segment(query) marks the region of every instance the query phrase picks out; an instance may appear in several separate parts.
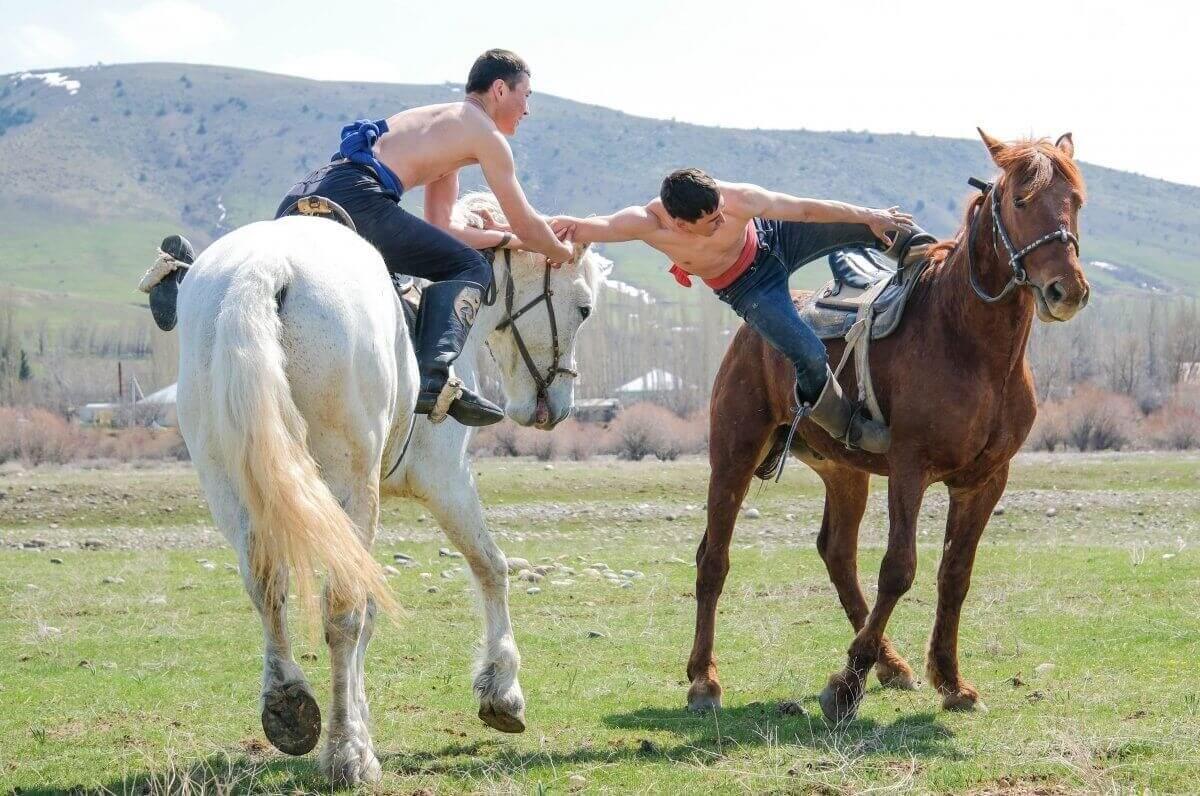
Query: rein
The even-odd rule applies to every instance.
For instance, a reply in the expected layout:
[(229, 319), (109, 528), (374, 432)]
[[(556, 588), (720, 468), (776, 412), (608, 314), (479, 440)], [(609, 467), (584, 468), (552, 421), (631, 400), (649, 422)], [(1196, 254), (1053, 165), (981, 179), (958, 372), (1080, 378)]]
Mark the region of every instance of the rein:
[[(968, 238), (967, 252), (968, 274), (971, 286), (976, 295), (986, 303), (991, 304), (1003, 300), (1015, 287), (1028, 286), (1040, 295), (1042, 289), (1030, 282), (1021, 260), (1040, 246), (1057, 240), (1074, 247), (1077, 257), (1080, 251), (1078, 237), (1064, 226), (1055, 231), (1043, 235), (1020, 250), (1016, 250), (1000, 217), (998, 192), (995, 183), (983, 181), (973, 177), (967, 181), (971, 186), (981, 191), (984, 203), (989, 203), (996, 236), (1002, 243), (1007, 253), (1012, 275), (998, 294), (988, 296), (977, 280), (973, 254), (978, 234), (979, 216), (982, 211), (982, 204), (971, 219)], [(997, 249), (996, 253), (1003, 261), (1003, 256)]]
[[(507, 269), (507, 279), (505, 283), (505, 294), (506, 312), (505, 317), (497, 327), (498, 332), (510, 327), (514, 340), (530, 375), (535, 380), (539, 400), (548, 405), (548, 389), (559, 373), (576, 379), (578, 371), (560, 366), (561, 355), (557, 325), (553, 304), (553, 291), (550, 284), (551, 266), (547, 263), (544, 271), (542, 293), (531, 300), (518, 310), (514, 311), (515, 289), (511, 261), (511, 250), (503, 249), (504, 258)], [(535, 364), (516, 322), (520, 317), (543, 301), (545, 302), (550, 324), (553, 358), (544, 376)], [(488, 306), (494, 305), (498, 298), (497, 278), (494, 267), (491, 282), (482, 302)], [(495, 249), (490, 253), (494, 266)]]

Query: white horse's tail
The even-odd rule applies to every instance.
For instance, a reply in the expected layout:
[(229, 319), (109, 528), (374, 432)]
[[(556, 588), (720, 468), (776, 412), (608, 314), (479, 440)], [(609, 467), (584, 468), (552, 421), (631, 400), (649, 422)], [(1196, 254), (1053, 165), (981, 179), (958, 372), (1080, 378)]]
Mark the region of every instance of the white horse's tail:
[(320, 476), (318, 466), (306, 446), (307, 424), (294, 402), (286, 375), (277, 298), (286, 286), (291, 270), (283, 261), (256, 263), (255, 269), (241, 269), (223, 298), (215, 326), (212, 379), (217, 437), (222, 441), (227, 469), (250, 515), (249, 547), (251, 567), (267, 586), (267, 599), (278, 598), (278, 590), (288, 588), (280, 566), (285, 563), (293, 576), (301, 603), (310, 606), (314, 600), (313, 579), (315, 566), (326, 571), (328, 599), (335, 608), (360, 605), (369, 595), (384, 610), (395, 610), (396, 603), (386, 585), (381, 565), (371, 556), (352, 521)]

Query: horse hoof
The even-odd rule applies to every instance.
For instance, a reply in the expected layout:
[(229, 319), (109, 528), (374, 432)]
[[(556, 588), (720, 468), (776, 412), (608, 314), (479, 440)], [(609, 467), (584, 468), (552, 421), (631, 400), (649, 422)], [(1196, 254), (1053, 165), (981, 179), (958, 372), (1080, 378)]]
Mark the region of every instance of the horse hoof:
[(921, 686), (920, 681), (916, 679), (912, 673), (903, 671), (889, 670), (881, 671), (877, 668), (876, 672), (881, 686), (885, 688), (907, 691), (917, 691)]
[(852, 720), (856, 717), (858, 708), (858, 700), (854, 700), (848, 693), (830, 684), (819, 694), (819, 702), (823, 713), (827, 720), (835, 724)]
[(692, 712), (705, 713), (722, 709), (722, 690), (719, 684), (714, 681), (699, 680), (691, 685), (687, 696), (688, 710)]
[(304, 682), (293, 682), (263, 695), (262, 724), (266, 737), (274, 747), (287, 754), (297, 756), (310, 752), (318, 743), (321, 732), (321, 716), (319, 707)]
[(986, 713), (988, 710), (986, 706), (979, 698), (978, 694), (973, 691), (958, 691), (943, 695), (943, 708), (948, 711)]
[(490, 706), (481, 706), (478, 713), (479, 718), (487, 725), (502, 732), (515, 734), (524, 732), (526, 728), (523, 709), (517, 713), (507, 713), (499, 712)]

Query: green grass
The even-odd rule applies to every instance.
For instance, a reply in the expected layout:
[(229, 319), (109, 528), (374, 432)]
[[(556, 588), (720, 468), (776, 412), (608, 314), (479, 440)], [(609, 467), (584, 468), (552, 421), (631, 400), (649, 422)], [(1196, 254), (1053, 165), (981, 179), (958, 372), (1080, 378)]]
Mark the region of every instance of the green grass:
[[(1200, 496), (1195, 456), (1024, 456), (979, 554), (960, 644), (964, 672), (981, 690), (988, 714), (945, 714), (928, 688), (911, 694), (870, 689), (858, 719), (842, 729), (825, 726), (814, 696), (840, 664), (851, 633), (812, 544), (821, 509), (819, 483), (799, 466), (789, 468), (784, 484), (751, 492), (762, 519), (740, 521), (718, 627), (717, 647), (727, 703), (718, 715), (694, 716), (682, 711), (694, 606), (692, 552), (701, 531), (705, 462), (553, 464), (493, 459), (476, 465), (491, 524), (508, 554), (639, 570), (646, 575), (624, 590), (580, 576), (531, 596), (513, 582), (512, 612), (522, 656), (529, 729), (523, 736), (501, 736), (476, 721), (468, 669), (479, 626), (465, 576), (440, 577), (459, 562), (437, 556), (445, 541), (418, 505), (387, 501), (379, 558), (403, 550), (420, 562), (391, 580), (405, 613), (379, 628), (367, 665), (374, 737), (385, 773), (382, 792), (567, 792), (572, 774), (586, 777), (585, 792), (860, 792), (871, 788), (928, 792), (1190, 791), (1200, 775), (1200, 687), (1195, 676), (1200, 645)], [(190, 469), (50, 470), (0, 475), (3, 541), (100, 538), (105, 548), (0, 552), (0, 791), (50, 792), (78, 787), (126, 791), (225, 790), (284, 792), (323, 790), (312, 756), (291, 760), (265, 747), (257, 711), (261, 648), (259, 626), (226, 548), (218, 546)], [(923, 511), (919, 579), (894, 616), (888, 632), (918, 671), (933, 614), (945, 491), (933, 489)], [(879, 560), (885, 481), (878, 481), (864, 525), (863, 580), (872, 585)], [(303, 663), (324, 706), (328, 702), (328, 655), (300, 631)], [(786, 716), (776, 706), (796, 699), (806, 713)]]

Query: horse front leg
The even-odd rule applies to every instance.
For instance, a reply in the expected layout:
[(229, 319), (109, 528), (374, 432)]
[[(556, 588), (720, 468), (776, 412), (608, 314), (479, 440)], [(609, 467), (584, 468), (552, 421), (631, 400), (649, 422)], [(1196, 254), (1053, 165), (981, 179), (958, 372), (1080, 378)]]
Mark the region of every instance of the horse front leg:
[(729, 568), (729, 547), (739, 511), (753, 477), (776, 425), (765, 412), (747, 412), (743, 408), (726, 409), (724, 402), (731, 393), (727, 392), (714, 397), (710, 434), (710, 479), (708, 493), (706, 530), (697, 550), (695, 641), (686, 667), (690, 684), (687, 696), (688, 710), (706, 712), (721, 707), (722, 691), (714, 652), (717, 606)]
[(969, 589), (974, 560), (979, 541), (994, 508), (1004, 491), (1008, 475), (1007, 463), (986, 481), (968, 488), (951, 486), (949, 510), (943, 552), (938, 575), (938, 599), (937, 612), (926, 658), (926, 675), (941, 696), (946, 710), (986, 710), (975, 687), (959, 675), (957, 641), (962, 604)]
[(895, 467), (889, 482), (889, 534), (887, 548), (881, 564), (876, 603), (849, 648), (846, 667), (832, 676), (820, 696), (820, 703), (827, 720), (839, 722), (854, 718), (863, 697), (867, 674), (880, 658), (886, 625), (899, 599), (911, 586), (915, 576), (916, 560), (916, 524), (926, 484), (923, 475), (915, 468)]
[(476, 488), (468, 468), (446, 472), (439, 478), (432, 477), (418, 490), (422, 502), (432, 513), (454, 546), (464, 555), (480, 594), (484, 617), (484, 632), (480, 652), (474, 667), (473, 688), (480, 704), (478, 716), (484, 723), (502, 732), (519, 733), (525, 730), (525, 701), (518, 677), (521, 659), (513, 634), (509, 610), (507, 559), (487, 528)]

